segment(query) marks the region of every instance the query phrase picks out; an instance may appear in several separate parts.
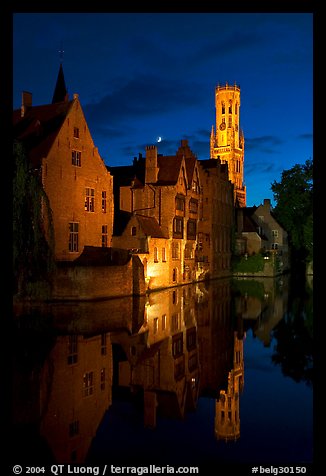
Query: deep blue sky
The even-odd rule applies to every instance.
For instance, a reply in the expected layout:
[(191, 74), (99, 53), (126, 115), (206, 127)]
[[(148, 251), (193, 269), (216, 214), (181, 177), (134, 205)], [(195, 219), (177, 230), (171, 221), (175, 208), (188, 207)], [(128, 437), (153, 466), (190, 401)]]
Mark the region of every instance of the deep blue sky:
[(59, 51), (63, 45), (63, 65), (67, 89), (71, 99), (74, 93), (78, 93), (94, 142), (107, 165), (129, 165), (138, 153), (145, 153), (145, 146), (156, 143), (159, 136), (163, 140), (157, 144), (159, 153), (166, 155), (175, 153), (182, 139), (188, 139), (192, 151), (201, 159), (209, 159), (209, 143), (211, 128), (215, 123), (215, 85), (227, 83), (240, 85), (241, 91), (240, 124), (245, 136), (245, 181), (247, 188), (247, 206), (258, 205), (266, 198), (273, 198), (271, 182), (280, 181), (282, 171), (313, 157), (313, 13), (289, 13), (18, 13), (13, 15), (13, 109), (20, 108), (22, 90), (32, 92), (34, 105), (51, 103), (60, 63)]

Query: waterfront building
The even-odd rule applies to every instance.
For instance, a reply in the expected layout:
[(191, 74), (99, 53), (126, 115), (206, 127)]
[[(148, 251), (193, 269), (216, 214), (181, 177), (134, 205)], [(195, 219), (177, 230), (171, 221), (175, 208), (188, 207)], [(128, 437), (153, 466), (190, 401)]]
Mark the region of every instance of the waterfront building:
[(64, 79), (62, 66), (61, 64), (51, 104), (36, 106), (32, 104), (32, 93), (22, 92), (22, 107), (13, 112), (13, 137), (24, 145), (31, 169), (38, 174), (52, 209), (55, 240), (55, 260), (73, 261), (81, 254), (85, 246), (110, 246), (113, 229), (113, 183), (112, 178), (93, 140), (82, 109), (78, 94), (73, 94), (73, 99), (69, 100)]

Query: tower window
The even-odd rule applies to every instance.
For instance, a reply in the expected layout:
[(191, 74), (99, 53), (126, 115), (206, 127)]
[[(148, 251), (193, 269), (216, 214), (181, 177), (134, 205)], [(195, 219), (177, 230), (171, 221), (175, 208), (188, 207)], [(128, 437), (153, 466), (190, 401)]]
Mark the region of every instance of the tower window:
[(222, 114), (225, 114), (225, 104), (226, 103), (222, 102)]
[(232, 114), (232, 103), (230, 100), (229, 107), (229, 114)]

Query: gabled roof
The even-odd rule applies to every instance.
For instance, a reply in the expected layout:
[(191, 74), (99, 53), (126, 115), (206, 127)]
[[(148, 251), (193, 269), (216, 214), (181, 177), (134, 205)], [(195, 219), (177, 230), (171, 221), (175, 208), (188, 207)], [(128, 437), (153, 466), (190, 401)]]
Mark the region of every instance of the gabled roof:
[(29, 107), (22, 118), (20, 109), (13, 112), (13, 132), (14, 138), (22, 142), (25, 146), (31, 162), (34, 167), (38, 167), (42, 158), (47, 156), (64, 121), (74, 101), (68, 101), (53, 104)]
[(179, 177), (180, 169), (183, 158), (175, 156), (158, 156), (158, 164), (159, 168), (157, 185), (175, 185), (177, 182)]
[(167, 237), (163, 232), (161, 228), (156, 219), (157, 218), (140, 215), (135, 215), (140, 227), (145, 235), (146, 236), (150, 236), (154, 238), (167, 238)]

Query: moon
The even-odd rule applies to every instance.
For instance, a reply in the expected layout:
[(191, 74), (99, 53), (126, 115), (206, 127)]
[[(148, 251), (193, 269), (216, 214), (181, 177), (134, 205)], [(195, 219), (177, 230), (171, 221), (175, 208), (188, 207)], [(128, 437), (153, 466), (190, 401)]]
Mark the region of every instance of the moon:
[(160, 136), (157, 137), (157, 142), (161, 142), (162, 141), (162, 137)]

